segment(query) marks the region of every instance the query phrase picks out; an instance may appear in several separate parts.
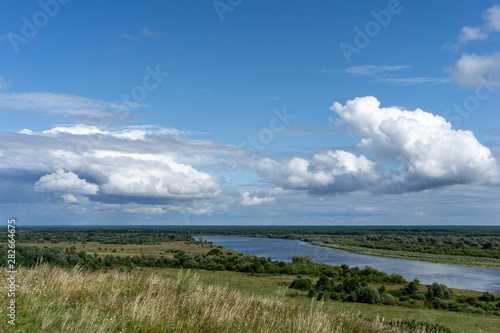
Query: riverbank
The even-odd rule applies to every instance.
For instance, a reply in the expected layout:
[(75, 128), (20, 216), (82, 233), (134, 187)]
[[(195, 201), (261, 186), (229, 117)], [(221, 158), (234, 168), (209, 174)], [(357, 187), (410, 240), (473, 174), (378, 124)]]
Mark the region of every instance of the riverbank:
[(336, 244), (330, 244), (315, 241), (311, 242), (306, 242), (310, 245), (324, 248), (337, 250), (357, 254), (400, 259), (423, 261), (424, 262), (455, 265), (463, 266), (500, 269), (500, 259), (490, 258), (444, 255), (424, 253), (414, 252), (393, 251), (387, 250), (344, 246)]

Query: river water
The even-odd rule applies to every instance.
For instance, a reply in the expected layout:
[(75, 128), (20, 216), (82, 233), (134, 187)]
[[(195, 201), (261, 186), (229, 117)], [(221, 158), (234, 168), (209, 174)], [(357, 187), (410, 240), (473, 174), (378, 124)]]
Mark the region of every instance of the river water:
[(292, 240), (261, 238), (212, 236), (194, 236), (196, 240), (200, 237), (215, 244), (224, 246), (224, 248), (247, 254), (263, 257), (270, 257), (274, 260), (290, 262), (294, 255), (312, 257), (315, 262), (333, 265), (340, 265), (345, 264), (362, 268), (368, 266), (390, 274), (394, 273), (402, 275), (407, 281), (418, 279), (421, 284), (431, 284), (435, 282), (456, 288), (483, 291), (500, 292), (500, 269), (483, 268), (431, 263), (419, 261), (362, 255), (331, 249), (313, 246), (298, 240)]

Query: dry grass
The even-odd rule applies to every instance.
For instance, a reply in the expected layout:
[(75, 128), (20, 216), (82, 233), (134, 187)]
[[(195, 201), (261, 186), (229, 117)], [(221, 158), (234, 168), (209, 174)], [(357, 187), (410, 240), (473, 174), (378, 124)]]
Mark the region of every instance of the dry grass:
[[(16, 326), (13, 330), (7, 322), (6, 309), (7, 299), (6, 283), (1, 286), (1, 332), (96, 332), (288, 332), (411, 332), (401, 327), (390, 327), (381, 319), (369, 320), (358, 313), (342, 312), (326, 312), (322, 310), (323, 303), (314, 301), (307, 307), (284, 303), (284, 288), (273, 297), (261, 297), (244, 295), (238, 291), (225, 287), (201, 283), (196, 275), (181, 271), (176, 278), (166, 278), (146, 272), (124, 273), (116, 271), (96, 273), (85, 272), (80, 269), (66, 270), (44, 264), (32, 269), (18, 268), (17, 275), (18, 286)], [(0, 272), (1, 277), (5, 282), (6, 270), (2, 268)]]

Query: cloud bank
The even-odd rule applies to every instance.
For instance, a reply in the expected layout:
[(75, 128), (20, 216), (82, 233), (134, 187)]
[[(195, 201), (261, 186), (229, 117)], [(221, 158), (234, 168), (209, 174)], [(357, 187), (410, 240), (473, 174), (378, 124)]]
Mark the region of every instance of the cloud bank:
[[(56, 127), (50, 130), (37, 133), (25, 129), (19, 133), (0, 132), (0, 176), (9, 174), (13, 170), (20, 175), (26, 175), (25, 181), (29, 181), (36, 176), (38, 180), (32, 185), (35, 192), (51, 192), (57, 194), (67, 202), (77, 202), (76, 196), (91, 196), (93, 200), (106, 201), (111, 198), (116, 202), (146, 202), (151, 199), (160, 202), (183, 201), (197, 199), (211, 199), (220, 195), (221, 189), (216, 179), (208, 173), (182, 161), (184, 157), (206, 165), (214, 162), (213, 155), (242, 154), (242, 149), (233, 146), (221, 145), (212, 142), (188, 139), (185, 133), (174, 129), (154, 128), (129, 128), (118, 131), (103, 131), (94, 126), (78, 125), (65, 127)], [(208, 162), (204, 161), (204, 156), (208, 156)]]
[(330, 109), (339, 116), (338, 123), (347, 125), (352, 133), (361, 137), (357, 149), (376, 159), (377, 163), (363, 155), (357, 156), (349, 152), (338, 150), (316, 154), (309, 159), (295, 157), (283, 160), (265, 158), (252, 163), (252, 167), (262, 176), (274, 183), (287, 189), (306, 190), (314, 194), (328, 194), (366, 190), (375, 193), (398, 193), (410, 191), (417, 191), (444, 186), (462, 184), (499, 184), (499, 174), (496, 161), (489, 149), (479, 143), (472, 132), (464, 130), (454, 130), (444, 118), (419, 109), (411, 111), (395, 107), (381, 108), (380, 103), (375, 97), (369, 96), (348, 101), (344, 106), (336, 101)]

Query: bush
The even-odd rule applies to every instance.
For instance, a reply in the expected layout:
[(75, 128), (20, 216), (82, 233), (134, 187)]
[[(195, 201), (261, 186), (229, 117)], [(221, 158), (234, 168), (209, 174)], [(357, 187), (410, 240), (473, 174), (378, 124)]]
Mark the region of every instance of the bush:
[(428, 288), (427, 297), (430, 300), (437, 298), (444, 300), (451, 300), (452, 298), (452, 294), (448, 289), (446, 285), (440, 284), (439, 284), (435, 282)]
[(303, 290), (307, 290), (312, 289), (312, 283), (310, 279), (308, 278), (304, 278), (300, 276), (297, 277), (297, 278), (293, 280), (289, 288)]
[(305, 264), (314, 263), (313, 259), (309, 256), (298, 256), (296, 255), (292, 257), (292, 263), (301, 264)]
[(466, 304), (463, 310), (465, 312), (480, 314), (485, 314), (485, 311), (482, 309), (468, 305), (469, 304)]
[(385, 298), (386, 299), (391, 300), (393, 299), (393, 295), (389, 293), (382, 293), (381, 296), (381, 298)]
[(490, 302), (495, 301), (495, 295), (488, 292), (484, 292), (482, 296), (478, 299), (485, 302)]
[(380, 302), (380, 295), (377, 289), (376, 289), (372, 287), (367, 286), (363, 287), (360, 287), (351, 293), (350, 298), (352, 301), (362, 303), (375, 304)]
[(209, 255), (218, 256), (219, 256), (223, 253), (217, 248), (211, 250), (207, 253), (207, 257)]

